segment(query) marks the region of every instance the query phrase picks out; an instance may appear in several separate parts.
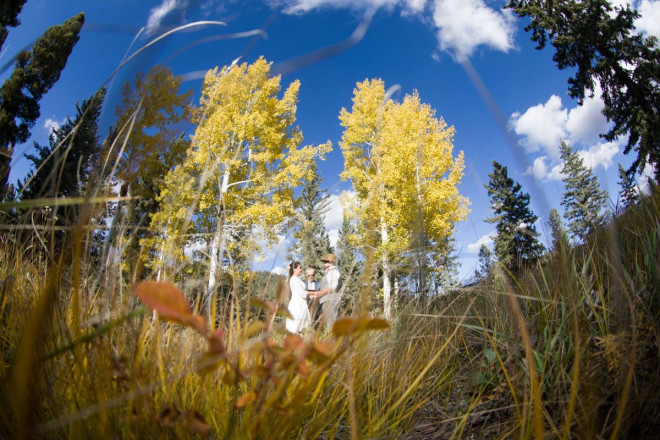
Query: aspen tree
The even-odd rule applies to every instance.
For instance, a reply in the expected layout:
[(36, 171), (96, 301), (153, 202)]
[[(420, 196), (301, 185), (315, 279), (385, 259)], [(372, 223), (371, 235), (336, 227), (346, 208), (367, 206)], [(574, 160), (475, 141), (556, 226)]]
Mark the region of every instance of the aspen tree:
[[(270, 63), (260, 58), (252, 64), (234, 65), (209, 71), (205, 77), (200, 105), (194, 116), (198, 125), (184, 162), (166, 176), (164, 188), (159, 196), (163, 208), (152, 217), (151, 228), (160, 235), (149, 243), (157, 253), (160, 265), (168, 261), (177, 262), (185, 260), (184, 248), (196, 239), (210, 246), (209, 277), (206, 292), (207, 303), (216, 290), (216, 279), (221, 263), (235, 251), (252, 252), (259, 241), (274, 243), (286, 220), (294, 214), (295, 205), (294, 188), (310, 177), (308, 172), (314, 159), (331, 150), (331, 143), (300, 148), (302, 133), (295, 124), (299, 80), (291, 83), (280, 99), (280, 76), (270, 76)], [(232, 237), (241, 231), (242, 242), (233, 242)]]
[(391, 311), (391, 257), (409, 246), (419, 230), (430, 242), (440, 243), (451, 235), (455, 223), (466, 218), (468, 211), (468, 199), (458, 194), (458, 187), (463, 175), (463, 154), (459, 153), (456, 158), (452, 157), (454, 128), (447, 126), (442, 118), (438, 119), (430, 106), (421, 102), (417, 92), (405, 96), (402, 103), (395, 103), (386, 96), (384, 82), (378, 78), (358, 83), (354, 93), (352, 110), (341, 109), (340, 118), (344, 130), (340, 144), (345, 160), (345, 168), (341, 178), (351, 180), (361, 205), (358, 215), (363, 229), (379, 236), (378, 250), (383, 274), (384, 315), (389, 318)]

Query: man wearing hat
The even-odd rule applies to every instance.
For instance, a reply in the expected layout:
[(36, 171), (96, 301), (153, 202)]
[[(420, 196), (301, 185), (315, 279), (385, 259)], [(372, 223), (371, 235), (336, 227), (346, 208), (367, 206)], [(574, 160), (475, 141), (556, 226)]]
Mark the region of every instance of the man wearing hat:
[(319, 290), (312, 295), (313, 298), (319, 298), (319, 307), (316, 314), (315, 319), (319, 319), (326, 324), (327, 329), (331, 329), (337, 317), (339, 307), (341, 302), (341, 298), (339, 292), (341, 288), (341, 276), (339, 271), (336, 266), (338, 261), (334, 254), (326, 254), (321, 260), (324, 264), (325, 273), (319, 285)]

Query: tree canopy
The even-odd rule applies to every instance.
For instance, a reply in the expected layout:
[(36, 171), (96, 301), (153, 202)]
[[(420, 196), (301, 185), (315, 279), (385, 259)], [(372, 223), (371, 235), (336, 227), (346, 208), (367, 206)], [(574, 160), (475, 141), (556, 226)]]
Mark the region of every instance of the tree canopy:
[(509, 177), (507, 167), (501, 165), (493, 160), (493, 172), (489, 174), (489, 182), (486, 186), (491, 202), (491, 209), (495, 215), (486, 221), (496, 223), (495, 253), (500, 263), (510, 274), (517, 275), (526, 267), (536, 262), (545, 247), (538, 241), (539, 234), (536, 229), (535, 224), (538, 218), (532, 211), (530, 207), (530, 196), (522, 191), (521, 185)]
[(600, 88), (604, 105), (603, 113), (613, 124), (610, 130), (602, 135), (609, 141), (627, 136), (627, 144), (623, 152), (637, 151), (637, 155), (628, 172), (632, 174), (642, 171), (647, 162), (655, 167), (656, 181), (660, 176), (660, 65), (660, 50), (654, 37), (646, 37), (638, 32), (634, 22), (640, 14), (628, 4), (615, 4), (608, 0), (510, 0), (508, 5), (519, 17), (527, 17), (531, 20), (525, 29), (532, 32), (532, 39), (541, 50), (549, 41), (556, 50), (553, 58), (559, 69), (570, 69), (575, 72), (568, 80), (568, 93), (582, 103), (586, 95), (592, 95)]
[(583, 242), (591, 232), (604, 225), (607, 216), (603, 213), (608, 197), (607, 192), (601, 190), (597, 179), (591, 170), (585, 166), (581, 157), (571, 146), (562, 141), (560, 151), (564, 164), (562, 171), (565, 188), (561, 200), (561, 205), (565, 208), (564, 217), (567, 221), (570, 234), (572, 238)]
[(39, 103), (44, 94), (49, 91), (58, 80), (79, 37), (79, 33), (84, 23), (84, 14), (80, 13), (61, 24), (49, 28), (35, 43), (31, 50), (19, 52), (12, 74), (4, 83), (0, 89), (0, 200), (4, 198), (7, 188), (7, 183), (10, 171), (10, 163), (14, 145), (28, 141), (31, 129), (40, 115)]
[(340, 115), (341, 124), (344, 128), (340, 144), (346, 164), (341, 179), (350, 179), (357, 194), (361, 208), (358, 213), (362, 229), (379, 249), (382, 264), (385, 313), (387, 317), (390, 312), (390, 261), (393, 255), (411, 245), (415, 234), (422, 234), (430, 241), (442, 244), (453, 231), (454, 224), (467, 216), (469, 201), (458, 193), (458, 185), (462, 179), (464, 166), (462, 152), (453, 158), (453, 128), (447, 126), (442, 118), (436, 118), (435, 112), (429, 105), (422, 103), (417, 92), (405, 96), (402, 103), (396, 103), (386, 95), (384, 82), (378, 78), (358, 83), (354, 93), (352, 111), (342, 109)]

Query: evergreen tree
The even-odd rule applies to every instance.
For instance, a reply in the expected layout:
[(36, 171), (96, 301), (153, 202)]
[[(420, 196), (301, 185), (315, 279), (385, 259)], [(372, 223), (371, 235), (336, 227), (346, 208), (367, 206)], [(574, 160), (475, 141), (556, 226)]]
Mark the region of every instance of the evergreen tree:
[(323, 265), (320, 260), (324, 255), (333, 252), (329, 237), (324, 225), (324, 214), (329, 210), (329, 196), (325, 190), (321, 188), (322, 179), (318, 173), (315, 162), (311, 169), (312, 178), (308, 180), (303, 184), (296, 224), (293, 228), (292, 237), (295, 241), (289, 251), (291, 259), (296, 259), (301, 262), (304, 268), (312, 267), (318, 271), (323, 271)]
[(0, 4), (0, 50), (2, 47), (8, 34), (8, 27), (15, 27), (21, 24), (19, 19), (17, 18), (21, 11), (26, 0), (3, 0)]
[(618, 164), (619, 182), (620, 190), (619, 192), (621, 208), (626, 208), (631, 205), (636, 205), (639, 201), (639, 192), (634, 178), (628, 173), (626, 171), (620, 163)]
[(561, 248), (565, 249), (568, 247), (569, 243), (568, 235), (564, 227), (562, 222), (561, 217), (557, 210), (553, 208), (550, 213), (549, 221), (551, 229), (552, 239), (552, 252), (558, 252)]
[(40, 115), (39, 102), (43, 96), (58, 80), (72, 50), (79, 38), (79, 33), (84, 21), (84, 14), (80, 13), (59, 25), (49, 28), (36, 42), (32, 50), (19, 53), (13, 72), (0, 89), (0, 200), (4, 199), (7, 188), (12, 153), (15, 145), (27, 141), (30, 135), (30, 130)]
[[(181, 124), (189, 120), (190, 114), (188, 103), (193, 90), (179, 93), (182, 79), (174, 76), (168, 66), (156, 65), (145, 74), (140, 72), (132, 83), (127, 81), (122, 88), (122, 103), (115, 108), (117, 119), (106, 144), (104, 154), (109, 156), (111, 164), (118, 160), (117, 175), (112, 177), (121, 182), (120, 195), (133, 198), (129, 203), (118, 203), (115, 209), (115, 219), (108, 238), (109, 246), (118, 246), (117, 234), (120, 225), (128, 228), (127, 242), (120, 247), (125, 250), (124, 257), (129, 266), (136, 262), (140, 251), (140, 240), (152, 237), (154, 232), (148, 229), (151, 218), (161, 207), (157, 197), (164, 186), (164, 176), (185, 159), (190, 143), (181, 133)], [(116, 158), (117, 151), (121, 151), (121, 156)]]
[(512, 8), (518, 16), (531, 18), (531, 22), (525, 29), (532, 32), (531, 40), (538, 44), (537, 49), (542, 49), (549, 42), (555, 47), (553, 59), (559, 69), (571, 69), (576, 73), (568, 80), (570, 96), (582, 103), (586, 95), (591, 94), (600, 86), (604, 105), (603, 114), (613, 123), (611, 129), (603, 136), (608, 142), (627, 135), (627, 145), (624, 150), (625, 155), (634, 149), (638, 154), (629, 171), (633, 175), (643, 169), (646, 163), (654, 164), (657, 180), (660, 174), (660, 88), (657, 81), (660, 76), (660, 48), (655, 37), (646, 37), (635, 28), (635, 21), (641, 15), (628, 4), (618, 6), (610, 0), (510, 0), (507, 7)]
[(491, 250), (484, 244), (482, 244), (479, 250), (478, 257), (479, 266), (475, 271), (475, 280), (480, 281), (485, 280), (489, 275), (492, 267), (493, 261), (493, 254)]
[(442, 242), (435, 245), (435, 251), (430, 255), (433, 255), (433, 260), (431, 266), (434, 270), (436, 289), (436, 293), (446, 292), (450, 289), (459, 285), (458, 274), (459, 276), (459, 267), (458, 256), (456, 252), (455, 239), (452, 235), (448, 235)]
[[(21, 186), (20, 200), (47, 198), (82, 197), (86, 192), (86, 185), (95, 162), (99, 155), (98, 130), (98, 122), (106, 91), (103, 87), (88, 99), (76, 104), (77, 113), (74, 119), (68, 118), (62, 126), (52, 131), (48, 146), (41, 146), (35, 143), (36, 154), (25, 154), (26, 158), (32, 162), (33, 170)], [(66, 229), (76, 224), (80, 217), (80, 204), (65, 206), (56, 206), (31, 210), (18, 210), (25, 214), (29, 214), (32, 221), (66, 228), (52, 231), (50, 235), (51, 251), (59, 250), (64, 238)], [(31, 215), (36, 212), (40, 215)]]
[(70, 197), (83, 195), (88, 176), (99, 154), (98, 132), (98, 122), (105, 96), (105, 88), (102, 88), (89, 98), (76, 106), (76, 116), (72, 119), (68, 118), (64, 124), (51, 133), (48, 146), (41, 146), (35, 143), (36, 154), (28, 154), (24, 156), (32, 162), (34, 169), (23, 185), (21, 199), (35, 199), (41, 197)]
[(586, 167), (577, 152), (569, 145), (562, 141), (560, 148), (561, 157), (564, 162), (562, 172), (565, 189), (561, 199), (561, 205), (565, 208), (564, 217), (568, 223), (569, 232), (573, 239), (583, 242), (587, 236), (597, 228), (605, 224), (606, 216), (603, 212), (608, 196), (606, 192), (600, 189), (597, 179), (590, 169)]
[(359, 260), (358, 250), (355, 244), (357, 229), (348, 216), (344, 213), (341, 227), (338, 232), (338, 239), (336, 245), (337, 254), (340, 263), (339, 268), (345, 292), (350, 295), (355, 296), (360, 292), (361, 264)]
[(495, 253), (501, 265), (512, 274), (519, 274), (523, 268), (537, 261), (544, 248), (538, 240), (539, 235), (534, 224), (538, 218), (531, 210), (529, 206), (530, 200), (529, 194), (522, 192), (520, 184), (509, 178), (507, 168), (493, 160), (494, 171), (489, 174), (489, 183), (486, 187), (491, 201), (491, 209), (496, 215), (486, 221), (496, 224), (497, 235), (495, 239)]

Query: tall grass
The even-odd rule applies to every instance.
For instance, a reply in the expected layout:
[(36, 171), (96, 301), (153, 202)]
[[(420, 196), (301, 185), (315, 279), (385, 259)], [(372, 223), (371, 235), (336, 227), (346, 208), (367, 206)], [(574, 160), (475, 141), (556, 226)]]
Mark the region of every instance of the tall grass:
[[(248, 305), (245, 296), (227, 295), (220, 324), (226, 350), (209, 357), (206, 338), (194, 329), (160, 320), (138, 302), (123, 279), (95, 288), (93, 271), (75, 267), (80, 257), (49, 263), (36, 246), (5, 241), (0, 247), (2, 289), (0, 339), (2, 346), (0, 436), (21, 438), (152, 437), (287, 438), (648, 438), (660, 430), (660, 364), (658, 357), (660, 229), (660, 199), (656, 193), (624, 213), (582, 247), (562, 249), (516, 281), (475, 285), (423, 303), (403, 300), (389, 330), (306, 334), (304, 341), (285, 336), (278, 316)], [(275, 299), (278, 282), (273, 279), (268, 295)], [(246, 295), (267, 297), (262, 291)]]

